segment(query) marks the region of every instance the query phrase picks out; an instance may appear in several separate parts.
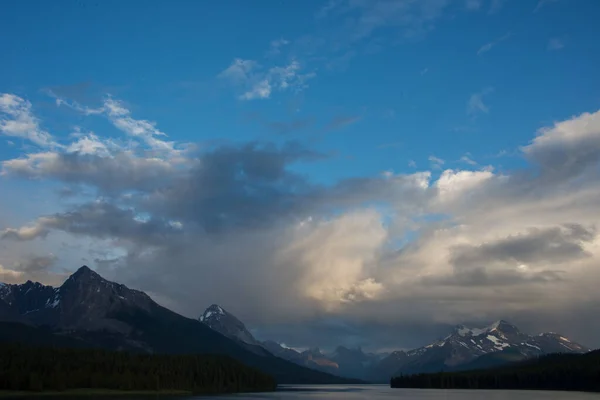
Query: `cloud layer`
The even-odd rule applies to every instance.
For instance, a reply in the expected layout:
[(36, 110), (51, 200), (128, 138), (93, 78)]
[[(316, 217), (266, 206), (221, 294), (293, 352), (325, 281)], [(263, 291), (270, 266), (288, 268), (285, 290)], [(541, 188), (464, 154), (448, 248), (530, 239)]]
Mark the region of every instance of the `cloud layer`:
[[(384, 347), (414, 345), (417, 326), (433, 336), (440, 325), (508, 317), (529, 330), (559, 329), (590, 345), (598, 345), (599, 324), (591, 321), (587, 330), (558, 321), (569, 315), (589, 315), (600, 301), (598, 291), (600, 250), (596, 227), (600, 213), (598, 169), (600, 158), (600, 111), (578, 115), (542, 128), (519, 150), (529, 165), (525, 169), (501, 173), (469, 162), (466, 169), (424, 170), (409, 174), (386, 173), (379, 176), (348, 178), (329, 185), (316, 184), (295, 169), (298, 164), (319, 162), (326, 156), (297, 142), (273, 143), (255, 142), (209, 146), (193, 152), (191, 145), (168, 140), (156, 123), (135, 117), (123, 102), (108, 96), (95, 112), (81, 105), (59, 100), (75, 112), (108, 120), (123, 136), (110, 139), (92, 131), (61, 141), (44, 131), (27, 100), (8, 93), (3, 98), (3, 134), (23, 137), (39, 149), (2, 162), (3, 179), (25, 178), (62, 184), (74, 194), (64, 210), (41, 215), (22, 226), (4, 226), (0, 236), (3, 241), (47, 240), (58, 233), (97, 244), (94, 267), (109, 277), (152, 293), (157, 299), (192, 317), (216, 301), (256, 328), (263, 337), (275, 337), (297, 347), (315, 344), (314, 332), (335, 332), (336, 341)], [(59, 260), (37, 256), (28, 263), (1, 266), (3, 277), (13, 280), (30, 278), (52, 279), (45, 271)], [(225, 76), (246, 84), (255, 66), (239, 61)], [(433, 167), (443, 169), (443, 161), (432, 156)], [(17, 126), (9, 121), (31, 121)]]

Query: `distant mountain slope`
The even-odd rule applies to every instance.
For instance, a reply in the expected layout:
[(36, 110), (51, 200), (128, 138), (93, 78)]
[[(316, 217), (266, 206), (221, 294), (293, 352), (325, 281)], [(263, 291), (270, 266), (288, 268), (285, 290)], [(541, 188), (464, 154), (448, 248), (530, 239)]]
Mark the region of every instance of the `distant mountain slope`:
[[(479, 329), (459, 325), (444, 339), (420, 348), (406, 352), (395, 352), (381, 362), (386, 365), (382, 370), (389, 374), (388, 378), (394, 375), (419, 373), (458, 369), (467, 364), (476, 362), (479, 357), (483, 357), (476, 366), (484, 366), (487, 362), (491, 365), (497, 365), (502, 362), (502, 357), (506, 356), (512, 360), (559, 352), (582, 353), (590, 350), (572, 341), (565, 337), (554, 333), (546, 333), (534, 336), (520, 332), (517, 327), (505, 321), (500, 320), (487, 327)], [(502, 356), (492, 357), (488, 355), (502, 352)]]
[[(19, 341), (31, 344), (53, 344), (43, 342), (50, 330), (64, 337), (83, 342), (87, 346), (157, 353), (176, 353), (221, 354), (228, 355), (250, 366), (254, 366), (275, 377), (279, 383), (346, 383), (348, 380), (300, 366), (276, 357), (265, 351), (260, 355), (215, 331), (197, 320), (186, 318), (159, 305), (144, 293), (104, 279), (85, 265), (68, 278), (60, 288), (54, 288), (30, 282), (20, 285), (1, 285), (0, 290), (0, 319), (7, 321), (20, 321), (40, 328), (29, 329), (18, 324), (5, 325), (6, 331), (0, 337), (8, 341)], [(10, 334), (11, 329), (15, 332), (27, 331), (29, 335)]]
[(515, 326), (501, 319), (484, 328), (469, 328), (463, 325), (457, 325), (447, 337), (423, 347), (408, 351), (396, 351), (384, 356), (364, 352), (360, 349), (350, 349), (340, 345), (331, 353), (324, 353), (316, 347), (302, 352), (287, 348), (273, 341), (261, 342), (256, 340), (241, 321), (218, 305), (212, 304), (199, 319), (212, 328), (228, 337), (238, 341), (255, 353), (258, 345), (276, 356), (309, 368), (345, 377), (381, 383), (388, 382), (392, 376), (399, 374), (446, 371), (454, 371), (477, 368), (488, 368), (544, 354), (563, 352), (581, 353), (589, 350), (556, 333), (545, 333), (535, 336), (524, 334)]
[(554, 390), (589, 391), (600, 392), (600, 349), (584, 354), (555, 354), (547, 355), (490, 369), (459, 372), (407, 375), (395, 377), (391, 381), (391, 387), (398, 388), (491, 389), (521, 389)]
[(253, 353), (266, 356), (270, 354), (261, 343), (254, 338), (252, 334), (248, 331), (243, 323), (232, 314), (227, 311), (217, 304), (213, 304), (205, 310), (205, 312), (197, 319), (210, 328), (235, 341), (240, 345)]

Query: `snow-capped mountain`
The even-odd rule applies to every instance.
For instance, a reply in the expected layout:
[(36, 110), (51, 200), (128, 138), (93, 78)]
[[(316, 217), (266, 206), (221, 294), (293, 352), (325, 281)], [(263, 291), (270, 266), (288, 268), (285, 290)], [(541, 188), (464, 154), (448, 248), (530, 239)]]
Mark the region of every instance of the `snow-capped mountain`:
[(558, 352), (582, 353), (590, 350), (572, 341), (565, 337), (554, 333), (544, 333), (537, 336), (530, 335), (520, 332), (517, 327), (505, 321), (501, 320), (483, 328), (470, 328), (460, 324), (445, 338), (423, 347), (406, 352), (400, 351), (393, 353), (380, 363), (380, 370), (390, 376), (401, 373), (436, 372), (440, 370), (458, 369), (482, 357), (487, 356), (487, 360), (498, 362), (487, 355), (494, 354), (511, 355), (511, 360)]
[(213, 305), (198, 319), (225, 336), (255, 347), (260, 346), (276, 356), (303, 366), (349, 378), (361, 379), (376, 382), (387, 382), (391, 376), (403, 373), (433, 372), (471, 367), (483, 368), (538, 355), (561, 352), (582, 353), (590, 350), (561, 335), (554, 333), (545, 333), (535, 336), (523, 333), (515, 326), (503, 320), (499, 320), (488, 326), (481, 328), (472, 328), (458, 324), (447, 337), (430, 344), (410, 351), (396, 351), (384, 355), (363, 352), (360, 348), (352, 349), (340, 345), (331, 353), (324, 353), (318, 347), (302, 351), (297, 351), (272, 341), (260, 342), (254, 338), (241, 321), (218, 305)]
[(263, 345), (257, 341), (240, 320), (217, 304), (213, 304), (205, 310), (203, 314), (197, 319), (201, 322), (205, 324), (214, 330), (229, 338), (237, 340), (250, 345), (259, 346)]

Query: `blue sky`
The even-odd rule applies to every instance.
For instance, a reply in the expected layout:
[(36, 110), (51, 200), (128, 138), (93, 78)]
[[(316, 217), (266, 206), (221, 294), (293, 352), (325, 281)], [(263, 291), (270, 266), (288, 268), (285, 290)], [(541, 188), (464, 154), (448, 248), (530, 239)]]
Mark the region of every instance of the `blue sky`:
[[(600, 305), (591, 288), (600, 278), (594, 267), (600, 259), (600, 241), (597, 237), (600, 145), (600, 2), (593, 0), (406, 0), (237, 1), (22, 1), (4, 1), (0, 18), (0, 282), (32, 279), (56, 285), (83, 262), (110, 278), (144, 290), (164, 304), (191, 317), (213, 302), (222, 304), (264, 335), (296, 347), (344, 343), (390, 348), (418, 345), (424, 331), (435, 337), (440, 324), (508, 318), (532, 330), (556, 330), (595, 341), (600, 325), (587, 329), (583, 323)], [(340, 319), (349, 331), (319, 335), (319, 327)], [(402, 336), (407, 326), (420, 327), (419, 334)]]
[[(260, 7), (246, 2), (116, 2), (9, 2), (1, 15), (3, 59), (0, 85), (4, 91), (26, 96), (53, 132), (67, 134), (74, 124), (101, 129), (93, 118), (79, 121), (67, 112), (58, 113), (50, 107), (53, 100), (44, 94), (44, 88), (73, 86), (94, 105), (106, 91), (131, 104), (137, 115), (156, 121), (164, 132), (180, 141), (282, 139), (314, 140), (321, 150), (339, 154), (330, 161), (304, 167), (314, 179), (330, 182), (343, 176), (372, 175), (384, 170), (407, 171), (410, 159), (420, 168), (428, 168), (431, 154), (452, 166), (468, 151), (476, 162), (511, 168), (520, 162), (509, 157), (493, 159), (502, 150), (510, 152), (527, 143), (540, 126), (598, 106), (600, 83), (596, 72), (600, 56), (597, 20), (600, 6), (594, 1), (544, 1), (499, 1), (457, 1), (443, 7), (432, 1), (430, 20), (416, 10), (411, 22), (380, 21), (363, 38), (351, 39), (360, 26), (345, 21), (358, 13), (317, 15), (327, 4), (321, 1), (275, 2)], [(239, 91), (216, 77), (237, 58), (256, 61), (264, 69), (287, 65), (294, 60), (300, 64), (300, 73), (315, 74), (302, 90), (273, 91), (268, 99), (238, 100)], [(264, 125), (274, 122), (293, 124), (296, 120), (301, 128), (284, 135), (275, 134)], [(468, 112), (469, 98), (481, 95), (482, 107)], [(19, 153), (4, 142), (0, 150), (3, 156)], [(270, 43), (279, 40), (287, 41), (274, 55)], [(332, 129), (325, 129), (332, 120), (352, 122)]]

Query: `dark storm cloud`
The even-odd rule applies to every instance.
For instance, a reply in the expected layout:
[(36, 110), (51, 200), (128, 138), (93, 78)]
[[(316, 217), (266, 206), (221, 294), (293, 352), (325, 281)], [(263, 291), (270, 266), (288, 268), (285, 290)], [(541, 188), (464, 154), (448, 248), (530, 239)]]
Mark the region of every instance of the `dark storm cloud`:
[(297, 143), (289, 142), (281, 146), (270, 144), (249, 143), (241, 146), (222, 146), (202, 155), (197, 166), (184, 177), (153, 196), (145, 203), (151, 211), (174, 218), (194, 222), (203, 229), (210, 232), (229, 227), (256, 227), (268, 225), (296, 215), (304, 208), (303, 197), (310, 194), (313, 188), (302, 176), (290, 171), (289, 166), (297, 162), (315, 161), (324, 158), (322, 154), (305, 148)]
[[(540, 166), (542, 178), (552, 181), (565, 180), (579, 176), (598, 164), (600, 160), (600, 114), (583, 113), (575, 119), (555, 123), (553, 127), (541, 129), (538, 136), (528, 145), (522, 148), (527, 158)], [(592, 176), (597, 178), (597, 172)]]
[(116, 238), (146, 245), (155, 245), (163, 243), (166, 237), (175, 240), (181, 234), (180, 230), (166, 221), (151, 217), (146, 218), (142, 217), (137, 218), (136, 213), (131, 209), (122, 209), (110, 203), (98, 201), (73, 207), (70, 211), (51, 215), (39, 218), (34, 226), (24, 229), (6, 229), (0, 237), (4, 239), (24, 240), (31, 240), (37, 237), (44, 236), (51, 230), (56, 230), (78, 235), (83, 235), (91, 237), (104, 239)]
[(125, 191), (138, 190), (148, 191), (165, 184), (180, 172), (167, 162), (154, 158), (136, 157), (129, 153), (120, 152), (109, 157), (92, 154), (75, 153), (53, 153), (45, 156), (31, 155), (25, 158), (3, 162), (3, 169), (6, 173), (19, 177), (57, 180), (71, 184), (77, 184), (90, 185), (97, 188), (106, 194)]
[(457, 269), (483, 266), (489, 263), (498, 262), (508, 262), (512, 261), (525, 264), (532, 263), (560, 263), (590, 255), (583, 248), (583, 243), (592, 241), (596, 235), (595, 231), (584, 227), (578, 224), (569, 224), (564, 226), (543, 229), (537, 228), (531, 228), (527, 233), (508, 237), (491, 243), (487, 243), (479, 246), (463, 246), (452, 248), (451, 262)]

